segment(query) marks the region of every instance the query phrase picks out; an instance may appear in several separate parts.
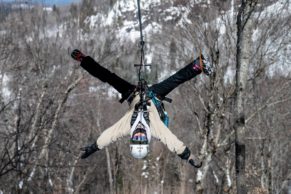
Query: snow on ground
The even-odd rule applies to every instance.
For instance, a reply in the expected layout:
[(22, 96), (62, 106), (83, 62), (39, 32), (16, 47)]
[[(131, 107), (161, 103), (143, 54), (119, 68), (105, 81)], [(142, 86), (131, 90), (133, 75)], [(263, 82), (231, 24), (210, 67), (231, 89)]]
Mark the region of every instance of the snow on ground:
[(119, 33), (117, 33), (117, 37), (122, 41), (130, 40), (132, 42), (136, 42), (136, 40), (140, 38), (140, 32), (136, 30), (135, 31), (135, 27), (139, 24), (137, 22), (129, 21), (124, 21), (124, 23), (123, 27), (119, 29)]
[(183, 27), (184, 27), (184, 25), (185, 23), (190, 24), (192, 24), (191, 20), (188, 19), (188, 16), (191, 12), (191, 10), (189, 9), (184, 8), (186, 7), (182, 7), (178, 10), (182, 13), (183, 13), (181, 18), (177, 25)]
[(151, 23), (144, 28), (143, 32), (146, 34), (147, 34), (147, 37), (148, 39), (150, 34), (159, 33), (162, 31), (162, 26), (159, 24), (155, 22), (153, 22)]
[(142, 10), (148, 10), (150, 11), (152, 7), (157, 6), (161, 4), (161, 1), (159, 0), (149, 0), (147, 1), (140, 1), (140, 6)]
[[(123, 18), (126, 13), (135, 14), (133, 15), (137, 16), (137, 2), (134, 0), (120, 0), (122, 1), (117, 1), (113, 7), (106, 16), (102, 14), (98, 14), (90, 16), (85, 19), (85, 23), (89, 24), (91, 29), (102, 26), (112, 26), (116, 22), (117, 22), (119, 17)], [(117, 37), (121, 42), (129, 40), (132, 42), (136, 42), (136, 40), (140, 38), (139, 24), (136, 16), (133, 21), (131, 20), (125, 20), (127, 19), (122, 20), (122, 27), (116, 31)], [(144, 33), (149, 39), (150, 34), (157, 33), (161, 33), (162, 26), (155, 22), (153, 22), (144, 27)], [(149, 1), (145, 1), (141, 2), (141, 12), (146, 10), (150, 11), (153, 6), (160, 5), (160, 0), (151, 0)], [(148, 19), (148, 15), (142, 15), (142, 22), (144, 23)]]
[[(276, 62), (269, 67), (268, 72), (268, 76), (273, 76), (277, 73), (282, 74), (280, 75), (286, 76), (290, 75), (291, 69), (291, 46), (288, 44), (285, 49), (280, 49), (275, 57), (275, 53), (284, 39), (285, 43), (291, 39), (291, 34), (289, 31), (289, 37), (283, 37), (279, 40), (273, 41), (272, 36), (270, 36), (265, 43), (267, 52), (267, 60), (272, 60), (272, 58), (276, 57)], [(290, 15), (291, 7), (291, 3), (287, 4), (288, 0), (278, 0), (277, 2), (267, 7), (260, 13), (255, 13), (253, 18), (259, 18), (259, 20), (266, 20), (266, 18), (270, 18), (279, 17), (284, 18)], [(227, 25), (235, 25), (236, 21), (233, 6), (234, 4), (232, 0), (232, 8), (224, 14), (222, 16), (218, 17), (209, 24), (207, 23), (203, 24), (206, 26), (216, 26), (216, 28), (220, 34), (219, 44), (224, 44), (223, 36), (226, 32)], [(235, 75), (235, 71), (232, 67), (228, 67), (226, 72), (224, 76), (224, 83), (232, 83), (234, 79)], [(261, 29), (254, 29), (253, 33), (252, 38), (254, 45), (259, 41), (263, 33)]]
[(271, 18), (278, 17), (278, 13), (280, 13), (280, 17), (285, 17), (289, 15), (290, 15), (291, 5), (289, 2), (289, 0), (277, 0), (277, 2), (265, 8), (263, 12), (261, 13), (260, 18), (265, 19)]

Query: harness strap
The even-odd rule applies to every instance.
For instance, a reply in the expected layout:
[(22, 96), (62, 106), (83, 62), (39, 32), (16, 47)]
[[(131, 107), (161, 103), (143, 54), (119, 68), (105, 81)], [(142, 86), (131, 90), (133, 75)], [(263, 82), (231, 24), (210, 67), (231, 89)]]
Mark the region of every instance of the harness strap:
[(157, 96), (151, 91), (149, 91), (148, 94), (149, 99), (151, 99), (157, 109), (158, 112), (161, 120), (162, 120), (167, 127), (169, 126), (169, 118), (167, 112), (165, 111), (164, 104), (163, 105), (162, 101), (158, 100)]
[(201, 47), (200, 49), (199, 61), (200, 65), (201, 71), (204, 72), (203, 67), (202, 54)]

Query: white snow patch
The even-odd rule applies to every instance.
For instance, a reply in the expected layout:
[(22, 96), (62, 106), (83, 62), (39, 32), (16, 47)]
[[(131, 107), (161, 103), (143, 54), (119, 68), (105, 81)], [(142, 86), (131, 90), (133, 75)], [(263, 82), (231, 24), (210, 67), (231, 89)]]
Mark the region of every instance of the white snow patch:
[(175, 19), (171, 16), (167, 16), (164, 20), (165, 21), (169, 21)]
[[(117, 32), (117, 37), (122, 41), (131, 40), (132, 42), (136, 42), (140, 37), (140, 32), (136, 30), (137, 25), (138, 27), (138, 22), (134, 21), (124, 21), (122, 29), (121, 27), (118, 34)], [(151, 22), (153, 23), (148, 24), (143, 30), (144, 35), (146, 35), (148, 39), (151, 35), (152, 34), (156, 33), (160, 33), (162, 30), (162, 26), (159, 24), (155, 22)]]
[(198, 170), (197, 175), (197, 180), (201, 180), (203, 175), (202, 170)]
[(65, 29), (64, 25), (63, 24), (59, 26), (57, 26), (57, 25), (50, 28), (46, 30), (45, 34), (42, 34), (42, 38), (47, 37), (51, 38), (56, 37), (57, 37), (57, 35), (60, 37), (62, 37), (64, 33)]
[(50, 177), (49, 179), (49, 183), (52, 187), (53, 185), (53, 183)]
[(96, 27), (99, 21), (100, 22), (104, 22), (105, 24), (105, 18), (103, 14), (99, 14), (99, 12), (97, 15), (93, 15), (89, 17), (87, 17), (84, 21), (85, 24), (89, 24), (89, 27), (92, 29)]
[(18, 185), (21, 190), (23, 186), (23, 180), (21, 180)]
[(149, 172), (144, 172), (140, 175), (143, 176), (147, 179), (149, 175)]
[(20, 9), (18, 8), (25, 9), (32, 9), (34, 6), (24, 3), (20, 3), (22, 4), (12, 4), (12, 9)]
[(163, 27), (159, 24), (155, 22), (150, 23), (149, 26), (148, 24), (144, 30), (145, 34), (147, 34), (147, 38), (149, 34), (157, 33), (161, 32), (162, 28)]
[(222, 20), (224, 19), (218, 18), (215, 20), (216, 28), (217, 29), (218, 29), (220, 34), (222, 35), (226, 33), (226, 26), (224, 25), (226, 25), (224, 21)]
[(147, 1), (141, 1), (140, 5), (142, 10), (140, 11), (145, 10), (151, 10), (149, 9), (160, 4), (162, 2), (159, 0), (149, 0)]
[(145, 170), (147, 167), (147, 161), (144, 161), (144, 163), (142, 169), (143, 170)]
[(112, 98), (119, 96), (117, 97), (121, 98), (121, 97), (120, 93), (116, 90), (113, 88), (111, 87), (109, 88), (108, 89), (107, 95)]
[(51, 7), (43, 7), (43, 10), (48, 12), (52, 12), (53, 10), (53, 8)]
[(188, 182), (193, 183), (194, 182), (193, 179), (189, 179)]
[(160, 157), (158, 157), (157, 156), (156, 161), (159, 161), (160, 159)]
[(271, 65), (268, 70), (269, 70), (268, 73), (269, 76), (272, 77), (277, 74), (279, 73), (280, 74), (287, 77), (287, 76), (291, 75), (291, 64), (289, 60), (289, 62), (285, 61), (287, 62), (279, 63), (279, 66), (278, 63)]
[(32, 36), (27, 36), (25, 37), (26, 41), (27, 42), (32, 42), (34, 40)]
[(140, 32), (135, 30), (135, 26), (139, 25), (138, 24), (137, 22), (129, 21), (124, 21), (124, 25), (123, 26), (119, 31), (119, 33), (117, 33), (118, 38), (122, 41), (128, 40), (128, 39), (132, 41), (132, 42), (136, 42), (136, 40), (140, 38)]
[(260, 35), (261, 31), (260, 29), (255, 29), (254, 31), (253, 29), (252, 40), (254, 42), (256, 42), (258, 39)]
[(164, 184), (164, 180), (161, 180), (161, 184)]
[(152, 63), (153, 53), (150, 53), (145, 55), (145, 59), (147, 64), (151, 64)]
[(213, 174), (217, 184), (218, 182), (219, 184), (219, 179), (216, 173), (215, 172), (214, 170), (213, 173)]
[(261, 13), (260, 18), (264, 19), (264, 20), (269, 18), (273, 18), (274, 16), (279, 17), (277, 16), (284, 17), (288, 17), (286, 16), (290, 15), (291, 4), (287, 1), (289, 0), (278, 0), (277, 2), (265, 8), (263, 12)]
[(35, 171), (35, 167), (34, 167), (29, 176), (28, 181), (31, 181), (34, 175)]
[[(167, 15), (170, 15), (176, 17), (180, 15), (181, 13), (180, 9), (177, 7), (171, 7), (165, 10), (164, 9), (164, 13)], [(185, 9), (184, 10), (185, 12)]]
[(113, 10), (111, 11), (110, 11), (105, 22), (106, 25), (112, 25), (115, 17), (117, 17), (119, 12), (117, 12)]
[(235, 70), (230, 66), (228, 66), (225, 74), (224, 75), (224, 82), (225, 84), (229, 84), (233, 83), (233, 81), (235, 77)]
[(88, 91), (89, 89), (90, 94), (91, 93), (97, 92), (100, 88), (93, 86), (89, 86)]
[(135, 1), (121, 0), (119, 1), (117, 1), (115, 8), (119, 8), (120, 7), (122, 12), (132, 12), (136, 11), (137, 7), (137, 5)]
[(8, 102), (10, 98), (12, 93), (10, 89), (9, 88), (9, 83), (10, 79), (8, 75), (5, 74), (0, 77), (2, 80), (2, 96), (5, 102)]
[(231, 18), (234, 18), (234, 0), (232, 0), (231, 3), (231, 7), (230, 14)]
[(178, 26), (185, 27), (185, 23), (190, 24), (192, 24), (191, 20), (188, 19), (188, 15), (189, 15), (191, 11), (190, 9), (185, 9), (187, 8), (183, 7), (179, 9), (180, 14), (183, 13), (181, 18), (179, 22), (178, 21)]
[(89, 93), (97, 93), (101, 91), (102, 93), (102, 95), (106, 95), (110, 98), (114, 98), (118, 97), (121, 98), (121, 94), (118, 91), (111, 87), (108, 87), (108, 85), (102, 85), (100, 86), (89, 86), (88, 91), (89, 89)]

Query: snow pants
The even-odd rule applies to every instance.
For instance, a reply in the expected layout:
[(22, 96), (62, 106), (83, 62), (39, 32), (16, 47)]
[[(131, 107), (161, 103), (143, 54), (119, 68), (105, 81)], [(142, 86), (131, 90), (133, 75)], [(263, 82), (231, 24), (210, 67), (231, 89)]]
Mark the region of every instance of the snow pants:
[[(109, 84), (115, 88), (121, 94), (123, 98), (127, 98), (135, 88), (136, 86), (130, 83), (103, 67), (91, 58), (92, 57), (87, 56), (81, 61), (81, 66), (93, 76)], [(161, 120), (158, 112), (153, 102), (151, 102), (149, 108), (148, 106), (150, 125), (151, 131), (151, 135), (156, 138), (163, 142), (168, 148), (172, 152), (174, 152), (179, 155), (183, 154), (186, 149), (186, 147), (183, 142), (178, 139), (165, 125)], [(99, 149), (101, 149), (120, 138), (124, 136), (130, 136), (130, 123), (132, 115), (134, 111), (135, 104), (139, 103), (139, 95), (136, 95), (130, 103), (128, 110), (122, 118), (113, 125), (105, 130), (99, 137), (97, 140), (97, 145)], [(193, 65), (194, 61), (183, 68), (165, 80), (159, 83), (152, 85), (149, 90), (153, 91), (157, 96), (164, 97), (168, 94), (174, 89), (181, 84), (193, 78), (202, 72), (193, 69)]]

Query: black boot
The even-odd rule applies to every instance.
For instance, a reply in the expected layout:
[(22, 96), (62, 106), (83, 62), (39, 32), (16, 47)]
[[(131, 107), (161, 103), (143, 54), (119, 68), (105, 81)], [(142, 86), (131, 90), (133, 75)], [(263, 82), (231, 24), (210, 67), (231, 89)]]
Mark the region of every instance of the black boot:
[(97, 145), (95, 141), (93, 144), (82, 148), (80, 149), (84, 152), (81, 156), (81, 159), (85, 159), (86, 158), (95, 152), (99, 150), (100, 150)]

